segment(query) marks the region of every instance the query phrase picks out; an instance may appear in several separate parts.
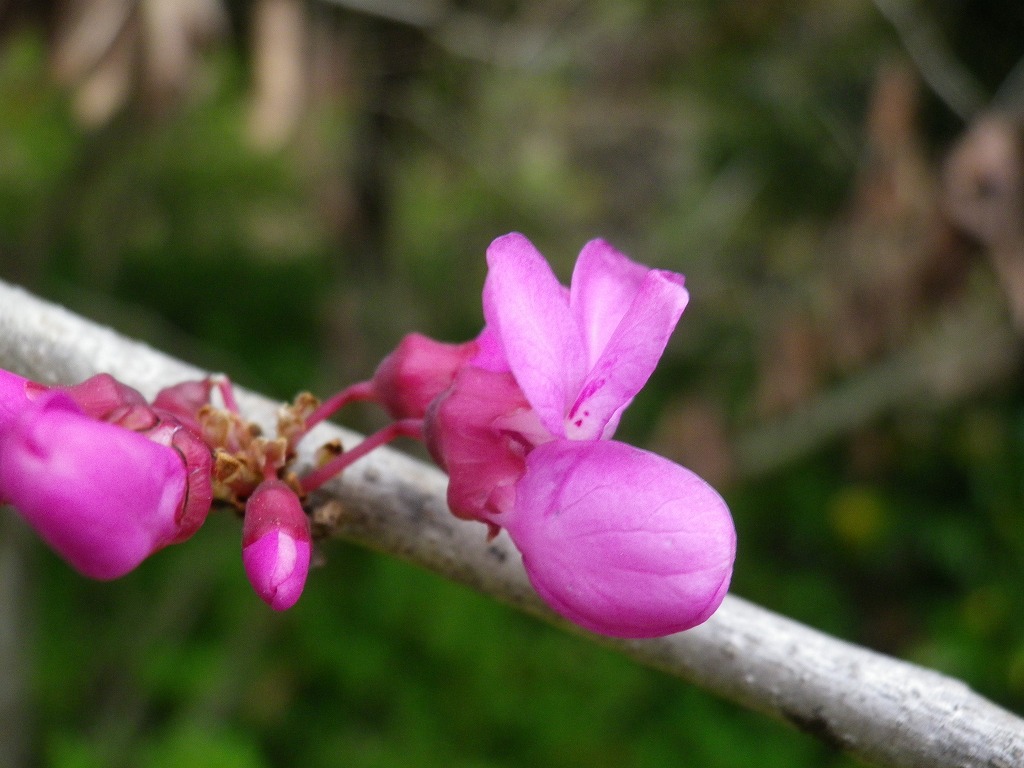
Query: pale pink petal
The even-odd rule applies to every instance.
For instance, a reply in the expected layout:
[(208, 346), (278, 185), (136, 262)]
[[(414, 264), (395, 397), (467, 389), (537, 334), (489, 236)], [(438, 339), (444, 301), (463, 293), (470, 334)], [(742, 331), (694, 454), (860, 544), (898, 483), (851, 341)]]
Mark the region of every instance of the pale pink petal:
[(308, 572), (311, 556), (311, 540), (309, 522), (294, 491), (282, 481), (273, 479), (261, 483), (247, 501), (242, 536), (244, 569), (255, 593), (275, 610), (285, 610), (293, 606), (302, 593)]
[(603, 240), (597, 239), (587, 243), (581, 251), (575, 266), (570, 287), (570, 306), (577, 325), (583, 330), (588, 357), (587, 366), (594, 366), (626, 312), (630, 309), (644, 279), (650, 271), (647, 267), (632, 261)]
[(165, 388), (159, 391), (153, 401), (152, 407), (164, 415), (169, 415), (195, 433), (202, 434), (202, 428), (198, 419), (199, 410), (210, 403), (210, 398), (214, 383), (209, 377), (204, 379), (185, 381)]
[(596, 363), (587, 374), (576, 399), (571, 405), (566, 416), (565, 436), (577, 440), (606, 439), (612, 436), (622, 412), (644, 385), (654, 370), (689, 299), (682, 276), (672, 272), (652, 270), (644, 278), (631, 305), (621, 318)]
[(545, 426), (555, 435), (564, 434), (564, 413), (575, 397), (586, 370), (586, 353), (583, 339), (569, 309), (568, 292), (558, 281), (545, 259), (523, 235), (513, 233), (496, 239), (487, 251), (488, 270), (483, 297), (486, 324), (499, 336), (509, 366), (522, 390)]
[(110, 374), (100, 373), (78, 384), (60, 388), (74, 400), (85, 414), (96, 419), (110, 421), (110, 415), (123, 409), (135, 407), (147, 407), (148, 405), (141, 393), (116, 379)]
[(98, 579), (114, 579), (129, 572), (151, 553), (175, 540), (179, 533), (178, 518), (186, 493), (186, 469), (180, 454), (173, 448), (157, 444), (143, 435), (87, 417), (66, 393), (55, 391), (41, 396), (0, 434), (0, 496), (11, 504), (53, 549), (83, 574)]
[(605, 635), (634, 638), (661, 636), (686, 629), (705, 621), (720, 605), (730, 581), (735, 553), (735, 532), (728, 508), (718, 494), (698, 476), (664, 458), (616, 441), (579, 441), (558, 440), (539, 446), (527, 456), (527, 471), (517, 484), (514, 511), (503, 522), (521, 553), (529, 578), (540, 595), (559, 613), (583, 627)]

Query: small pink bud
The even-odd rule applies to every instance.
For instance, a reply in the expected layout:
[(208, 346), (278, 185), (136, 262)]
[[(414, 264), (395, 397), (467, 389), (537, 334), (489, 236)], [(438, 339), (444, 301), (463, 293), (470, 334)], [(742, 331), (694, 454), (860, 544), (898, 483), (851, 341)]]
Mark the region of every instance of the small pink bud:
[(431, 402), (451, 385), (457, 372), (477, 353), (477, 344), (473, 341), (461, 344), (441, 343), (421, 334), (413, 333), (403, 338), (398, 347), (381, 362), (373, 376), (373, 390), (380, 403), (393, 418), (422, 418)]
[(311, 554), (311, 540), (309, 522), (294, 491), (283, 480), (264, 480), (252, 494), (246, 504), (242, 538), (244, 567), (249, 581), (260, 598), (276, 611), (285, 610), (293, 606), (300, 597), (308, 572)]

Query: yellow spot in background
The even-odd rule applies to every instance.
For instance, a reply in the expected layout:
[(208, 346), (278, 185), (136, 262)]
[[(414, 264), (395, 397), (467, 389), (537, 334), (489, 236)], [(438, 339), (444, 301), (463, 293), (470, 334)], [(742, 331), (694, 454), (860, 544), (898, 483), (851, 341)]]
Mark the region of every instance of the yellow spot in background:
[(1003, 625), (1008, 617), (1009, 607), (1009, 600), (1004, 591), (995, 585), (987, 585), (971, 591), (963, 600), (960, 607), (960, 612), (964, 625), (972, 632), (977, 635), (988, 635)]
[(852, 548), (862, 548), (877, 542), (883, 533), (885, 526), (884, 505), (878, 493), (869, 487), (857, 486), (850, 486), (841, 490), (832, 497), (828, 506), (828, 514), (831, 525), (840, 540)]
[(1019, 695), (1024, 693), (1024, 645), (1021, 645), (1011, 659), (1007, 671), (1007, 679), (1008, 687), (1012, 693)]

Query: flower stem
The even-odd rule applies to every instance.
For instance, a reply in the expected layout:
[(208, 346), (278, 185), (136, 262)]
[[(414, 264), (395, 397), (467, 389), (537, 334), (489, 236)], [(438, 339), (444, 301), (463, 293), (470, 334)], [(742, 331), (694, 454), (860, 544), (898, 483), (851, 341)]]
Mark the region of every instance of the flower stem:
[(240, 413), (234, 394), (233, 385), (229, 377), (219, 373), (217, 376), (210, 377), (220, 393), (226, 410), (234, 414)]
[(401, 436), (423, 440), (423, 419), (409, 418), (394, 422), (366, 438), (353, 448), (340, 454), (302, 478), (301, 486), (304, 493), (310, 493), (338, 474), (371, 451)]
[(371, 401), (376, 399), (372, 381), (364, 381), (350, 386), (342, 390), (319, 405), (306, 420), (304, 434), (349, 403), (360, 401)]

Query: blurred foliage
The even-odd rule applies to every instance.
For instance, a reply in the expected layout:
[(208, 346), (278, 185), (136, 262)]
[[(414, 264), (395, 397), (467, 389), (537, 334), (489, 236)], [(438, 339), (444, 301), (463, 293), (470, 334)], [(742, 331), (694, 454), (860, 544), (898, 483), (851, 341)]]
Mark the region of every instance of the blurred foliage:
[[(622, 425), (624, 437), (675, 451), (677, 425), (711, 412), (737, 430), (757, 420), (766, 330), (793, 306), (815, 303), (827, 265), (828, 235), (845, 215), (864, 154), (864, 122), (877, 69), (906, 55), (900, 36), (872, 3), (835, 0), (455, 3), (438, 20), (416, 23), (365, 13), (318, 1), (303, 6), (327, 61), (288, 140), (269, 148), (252, 139), (250, 4), (230, 3), (227, 38), (202, 58), (202, 93), (155, 115), (130, 102), (100, 126), (76, 123), (68, 91), (50, 80), (47, 37), (31, 25), (8, 30), (0, 60), (0, 276), (280, 399), (306, 388), (324, 395), (366, 375), (403, 333), (414, 329), (455, 341), (479, 330), (484, 248), (494, 236), (516, 229), (530, 236), (564, 277), (583, 242), (602, 235), (640, 261), (686, 272), (693, 300), (661, 367)], [(295, 610), (274, 616), (251, 594), (239, 563), (237, 520), (221, 513), (188, 543), (161, 553), (119, 583), (86, 583), (33, 543), (26, 645), (33, 663), (24, 723), (36, 764), (55, 768), (329, 766), (848, 766), (853, 762), (813, 740), (393, 560), (332, 542)], [(1010, 709), (1024, 709), (1024, 392), (1006, 381), (941, 410), (922, 405), (880, 417), (765, 478), (736, 478), (726, 489), (741, 539), (733, 591), (828, 632), (954, 674)], [(1024, 17), (1017, 3), (933, 3), (924, 17), (988, 99), (1019, 61)], [(935, 164), (964, 125), (935, 92), (923, 92), (923, 153)], [(377, 416), (355, 408), (340, 418), (366, 430)]]

